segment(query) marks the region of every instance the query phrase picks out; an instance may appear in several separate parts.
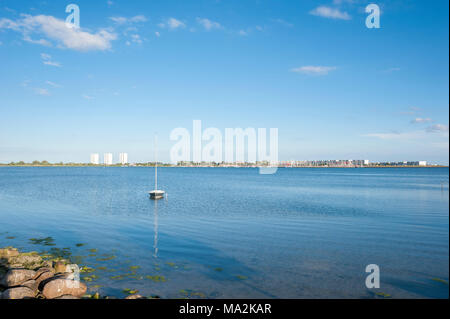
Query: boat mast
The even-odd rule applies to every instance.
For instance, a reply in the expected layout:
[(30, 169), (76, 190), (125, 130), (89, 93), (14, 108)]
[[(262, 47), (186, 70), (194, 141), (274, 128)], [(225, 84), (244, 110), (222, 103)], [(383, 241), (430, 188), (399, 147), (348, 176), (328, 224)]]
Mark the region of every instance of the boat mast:
[(155, 190), (159, 189), (157, 187), (157, 137), (155, 134)]

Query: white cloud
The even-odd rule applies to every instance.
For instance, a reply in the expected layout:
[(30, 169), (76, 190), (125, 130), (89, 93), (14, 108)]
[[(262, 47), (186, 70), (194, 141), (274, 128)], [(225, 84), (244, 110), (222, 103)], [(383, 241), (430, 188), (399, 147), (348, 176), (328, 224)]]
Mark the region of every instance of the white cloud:
[(43, 61), (43, 64), (56, 67), (61, 67), (61, 64), (59, 62), (47, 61)]
[(127, 23), (128, 19), (124, 17), (110, 17), (109, 19), (118, 24), (123, 24)]
[(326, 75), (330, 72), (337, 69), (337, 67), (331, 66), (303, 66), (301, 67), (292, 69), (291, 71), (293, 72), (306, 74), (315, 75)]
[(344, 3), (348, 3), (351, 4), (355, 2), (355, 0), (333, 0), (333, 4), (338, 5), (340, 5)]
[(448, 125), (440, 124), (435, 124), (433, 125), (428, 127), (427, 130), (427, 131), (432, 133), (436, 132), (447, 133), (449, 132), (449, 127)]
[(58, 84), (51, 81), (46, 81), (45, 83), (52, 87), (57, 88), (61, 87), (62, 86)]
[(206, 18), (196, 18), (197, 22), (201, 25), (207, 30), (209, 31), (213, 29), (220, 29), (223, 27), (217, 22), (215, 22), (210, 20)]
[(351, 19), (351, 17), (347, 12), (343, 12), (336, 8), (333, 8), (325, 6), (320, 6), (309, 12), (312, 15), (319, 16), (321, 17), (334, 19), (349, 20)]
[(157, 25), (161, 28), (166, 28), (166, 27), (172, 30), (174, 30), (178, 28), (184, 28), (187, 26), (183, 22), (174, 18), (170, 18), (166, 21)]
[(410, 139), (415, 139), (424, 137), (424, 132), (422, 131), (414, 131), (412, 132), (400, 132), (380, 133), (372, 133), (364, 135), (364, 136), (369, 137), (373, 137), (385, 140), (389, 140)]
[(282, 19), (272, 19), (270, 20), (286, 27), (291, 27), (295, 26), (293, 24), (286, 21)]
[(237, 33), (242, 36), (247, 36), (248, 34), (248, 32), (244, 30), (241, 30)]
[(120, 25), (124, 24), (128, 24), (135, 23), (144, 22), (148, 21), (146, 17), (142, 15), (138, 15), (130, 18), (124, 17), (110, 17), (109, 19)]
[(415, 119), (410, 122), (414, 124), (431, 123), (433, 120), (430, 118), (415, 118)]
[(160, 37), (160, 32), (156, 31), (155, 33), (156, 37)]
[[(47, 46), (52, 45), (51, 41), (57, 42), (55, 44), (59, 47), (80, 51), (101, 50), (106, 50), (111, 48), (111, 42), (118, 37), (114, 34), (105, 30), (101, 30), (95, 33), (91, 33), (78, 28), (71, 28), (66, 25), (65, 21), (56, 18), (52, 16), (40, 15), (35, 16), (27, 15), (21, 15), (22, 18), (15, 21), (4, 18), (0, 19), (0, 29), (8, 29), (21, 33), (24, 41), (30, 42)], [(31, 39), (32, 34), (46, 37), (38, 40)]]
[(60, 67), (62, 66), (61, 63), (53, 61), (51, 55), (45, 53), (41, 53), (41, 56), (43, 64), (51, 66)]
[(36, 95), (37, 94), (43, 96), (50, 96), (50, 94), (48, 90), (44, 88), (35, 88)]
[(140, 44), (144, 43), (143, 42), (139, 35), (138, 34), (135, 34), (131, 35), (132, 42)]
[(84, 99), (91, 100), (95, 98), (92, 96), (86, 95), (88, 94), (83, 94), (82, 96)]
[(138, 15), (133, 17), (130, 19), (130, 22), (135, 23), (142, 22), (146, 22), (147, 20), (148, 19), (144, 16), (142, 15)]
[(108, 0), (107, 3), (108, 6), (110, 6), (114, 5), (114, 2), (110, 0)]

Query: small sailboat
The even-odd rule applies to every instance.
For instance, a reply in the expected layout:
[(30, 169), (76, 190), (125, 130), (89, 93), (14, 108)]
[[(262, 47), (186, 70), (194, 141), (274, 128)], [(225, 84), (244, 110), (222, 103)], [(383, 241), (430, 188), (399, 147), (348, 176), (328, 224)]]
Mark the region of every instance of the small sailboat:
[(161, 199), (164, 198), (165, 194), (166, 193), (162, 190), (158, 190), (157, 179), (157, 168), (158, 164), (157, 159), (157, 139), (155, 135), (155, 189), (149, 192), (150, 199), (155, 200)]

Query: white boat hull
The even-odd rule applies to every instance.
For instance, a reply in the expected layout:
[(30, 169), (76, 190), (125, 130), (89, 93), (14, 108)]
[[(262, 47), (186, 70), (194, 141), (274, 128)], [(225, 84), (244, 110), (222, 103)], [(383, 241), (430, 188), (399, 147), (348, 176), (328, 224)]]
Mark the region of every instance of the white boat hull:
[(149, 192), (150, 199), (154, 199), (155, 200), (164, 198), (165, 194), (165, 192), (161, 190), (154, 190)]

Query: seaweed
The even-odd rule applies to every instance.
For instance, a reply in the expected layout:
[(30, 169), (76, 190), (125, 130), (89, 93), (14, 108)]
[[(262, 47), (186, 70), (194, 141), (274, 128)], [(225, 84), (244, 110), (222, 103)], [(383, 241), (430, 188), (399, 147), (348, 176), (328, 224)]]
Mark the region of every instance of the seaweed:
[(150, 275), (145, 276), (146, 279), (149, 279), (153, 281), (154, 282), (166, 282), (166, 278), (163, 276), (156, 275), (152, 276)]
[(446, 281), (446, 280), (435, 277), (435, 278), (430, 279), (436, 282), (442, 283), (448, 285), (450, 284)]
[(123, 293), (126, 294), (130, 295), (135, 294), (136, 294), (140, 291), (138, 290), (134, 290), (127, 288), (123, 290)]
[(46, 237), (44, 238), (33, 238), (29, 239), (30, 243), (36, 245), (53, 246), (57, 245), (53, 242), (55, 241), (54, 238), (50, 237)]
[(391, 298), (391, 295), (386, 293), (380, 292), (376, 292), (375, 295), (379, 297), (386, 298)]

